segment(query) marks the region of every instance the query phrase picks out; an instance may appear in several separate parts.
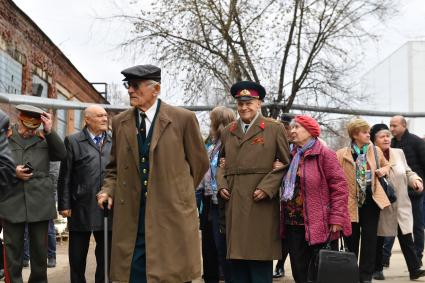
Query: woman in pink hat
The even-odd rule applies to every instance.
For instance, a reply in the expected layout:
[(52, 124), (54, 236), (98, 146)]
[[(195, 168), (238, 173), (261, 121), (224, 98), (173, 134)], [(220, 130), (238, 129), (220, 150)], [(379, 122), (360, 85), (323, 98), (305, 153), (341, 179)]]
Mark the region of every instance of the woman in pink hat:
[[(297, 115), (291, 124), (290, 134), (293, 145), (291, 152), (292, 158), (288, 171), (282, 182), (281, 191), (281, 235), (289, 250), (292, 272), (294, 278), (297, 283), (304, 283), (314, 279), (316, 271), (308, 268), (316, 252), (327, 243), (339, 239), (341, 231), (346, 236), (351, 235), (351, 227), (348, 212), (348, 186), (343, 172), (338, 162), (335, 152), (324, 145), (318, 138), (320, 134), (320, 126), (314, 118), (306, 115)], [(336, 242), (332, 242), (335, 247)]]

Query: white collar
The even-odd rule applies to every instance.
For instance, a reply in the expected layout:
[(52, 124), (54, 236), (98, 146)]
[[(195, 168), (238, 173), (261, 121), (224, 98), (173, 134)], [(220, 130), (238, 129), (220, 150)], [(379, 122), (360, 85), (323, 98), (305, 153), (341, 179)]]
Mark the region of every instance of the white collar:
[[(90, 131), (88, 127), (87, 128), (87, 132), (88, 132), (91, 139), (94, 140), (95, 137), (98, 137)], [(104, 136), (104, 132), (102, 132), (99, 136), (103, 137)]]
[[(155, 116), (158, 106), (158, 99), (156, 99), (153, 105), (145, 112), (144, 113), (146, 114), (147, 118), (150, 122), (152, 122)], [(142, 113), (143, 112), (139, 109), (138, 108), (139, 116), (140, 118), (140, 113)]]
[(244, 130), (244, 128), (247, 124), (249, 126), (248, 129), (252, 126), (258, 117), (260, 113), (261, 112), (257, 112), (256, 116), (254, 118), (251, 122), (251, 123), (248, 124), (242, 121), (243, 120), (239, 118), (241, 125), (242, 130)]

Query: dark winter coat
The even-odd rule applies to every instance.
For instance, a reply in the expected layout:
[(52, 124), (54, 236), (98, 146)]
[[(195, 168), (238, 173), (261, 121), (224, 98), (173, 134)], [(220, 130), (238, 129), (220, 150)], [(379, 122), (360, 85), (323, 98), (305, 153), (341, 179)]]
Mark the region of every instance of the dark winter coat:
[[(83, 130), (65, 138), (65, 144), (67, 151), (67, 158), (61, 162), (60, 172), (58, 182), (58, 210), (61, 211), (71, 209), (71, 217), (68, 218), (68, 227), (70, 231), (99, 231), (103, 230), (103, 210), (98, 207), (97, 203), (96, 194), (100, 191), (106, 171), (105, 169), (109, 159), (112, 143), (109, 134), (104, 140), (101, 149), (94, 143), (88, 132), (86, 127)], [(107, 226), (111, 229), (111, 224)]]
[(3, 192), (13, 180), (15, 176), (15, 166), (11, 156), (11, 152), (8, 146), (7, 135), (7, 131), (9, 124), (9, 120), (7, 116), (4, 112), (0, 110), (0, 196), (3, 195)]
[(21, 139), (17, 130), (17, 126), (13, 126), (9, 140), (9, 144), (15, 164), (20, 165), (30, 162), (34, 169), (32, 177), (26, 181), (18, 180), (7, 189), (0, 202), (0, 217), (5, 219), (10, 222), (15, 223), (44, 221), (56, 218), (56, 204), (54, 194), (55, 189), (49, 174), (50, 161), (59, 161), (66, 157), (66, 149), (60, 137), (53, 131), (48, 134), (44, 134), (40, 131), (33, 137), (29, 139), (26, 145), (21, 144)]
[[(412, 171), (416, 173), (425, 181), (425, 141), (419, 137), (411, 133), (406, 129), (405, 133), (404, 133), (399, 142), (396, 138), (392, 138), (391, 147), (398, 148), (402, 149), (405, 155), (408, 164)], [(414, 190), (409, 188), (409, 195), (422, 194), (414, 191)]]

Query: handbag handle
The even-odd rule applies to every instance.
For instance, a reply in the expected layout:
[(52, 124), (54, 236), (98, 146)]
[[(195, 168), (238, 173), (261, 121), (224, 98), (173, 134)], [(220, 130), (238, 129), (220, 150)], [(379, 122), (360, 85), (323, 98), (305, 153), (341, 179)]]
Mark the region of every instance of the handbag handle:
[[(342, 232), (343, 231), (339, 231), (339, 236), (337, 240), (339, 241), (339, 251), (345, 251), (345, 247), (344, 238)], [(331, 238), (332, 232), (330, 231), (326, 242), (325, 243), (325, 248), (330, 249), (331, 249)]]

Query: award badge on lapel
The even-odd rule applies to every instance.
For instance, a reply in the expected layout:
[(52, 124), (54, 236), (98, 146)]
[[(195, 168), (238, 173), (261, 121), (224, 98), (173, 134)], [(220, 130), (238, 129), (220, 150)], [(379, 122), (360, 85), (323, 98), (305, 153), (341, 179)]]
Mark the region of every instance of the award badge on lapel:
[(262, 136), (257, 136), (259, 137), (255, 137), (252, 141), (251, 144), (262, 144), (266, 143), (264, 141), (264, 137)]

